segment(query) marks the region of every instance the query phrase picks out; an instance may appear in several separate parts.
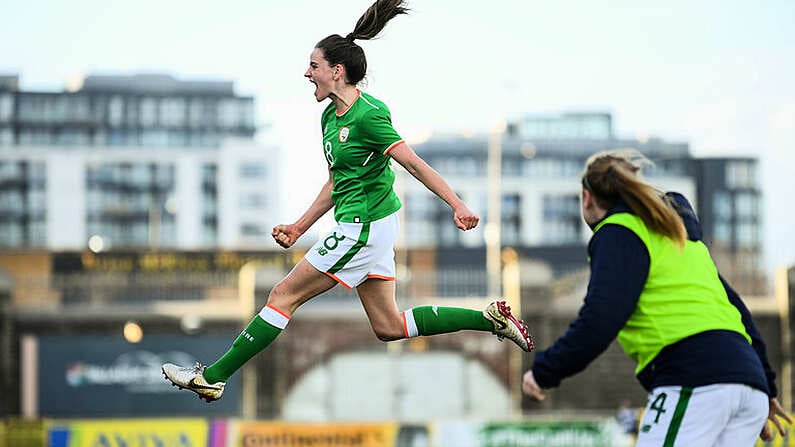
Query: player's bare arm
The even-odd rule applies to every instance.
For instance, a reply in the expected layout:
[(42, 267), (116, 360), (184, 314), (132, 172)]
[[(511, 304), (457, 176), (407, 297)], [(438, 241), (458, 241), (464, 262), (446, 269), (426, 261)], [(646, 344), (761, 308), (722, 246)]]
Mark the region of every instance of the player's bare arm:
[(331, 193), (333, 186), (333, 182), (330, 170), (327, 182), (323, 186), (314, 201), (303, 215), (295, 222), (291, 224), (281, 224), (274, 227), (272, 231), (272, 236), (277, 243), (284, 248), (289, 248), (321, 217), (333, 207), (333, 203), (331, 199)]
[(412, 148), (405, 143), (401, 143), (390, 151), (389, 155), (408, 171), (408, 172), (451, 207), (454, 215), (453, 217), (455, 225), (462, 230), (468, 230), (476, 227), (479, 221), (479, 216), (470, 210), (467, 206), (464, 201), (459, 198), (437, 171), (430, 166), (420, 157), (414, 152)]

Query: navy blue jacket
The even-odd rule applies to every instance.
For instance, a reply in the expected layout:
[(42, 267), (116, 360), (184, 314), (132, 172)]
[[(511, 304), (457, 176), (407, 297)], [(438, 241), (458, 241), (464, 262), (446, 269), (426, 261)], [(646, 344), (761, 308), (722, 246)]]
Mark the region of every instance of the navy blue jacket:
[[(532, 370), (537, 383), (543, 388), (557, 387), (562, 379), (580, 372), (608, 347), (628, 320), (635, 308), (646, 281), (650, 264), (649, 254), (645, 245), (635, 233), (623, 226), (608, 224), (595, 233), (588, 246), (591, 274), (586, 296), (578, 316), (570, 325), (566, 333), (547, 349), (536, 354)], [(743, 323), (752, 340), (750, 346), (743, 336), (733, 331), (717, 330), (696, 334), (666, 347), (636, 377), (646, 390), (665, 385), (693, 387), (719, 383), (742, 383), (763, 391), (772, 397), (776, 397), (775, 375), (768, 362), (765, 345), (748, 310), (736, 292), (721, 278), (729, 300), (741, 313)], [(667, 193), (675, 202), (686, 227), (689, 240), (702, 240), (702, 230), (691, 205), (681, 194)], [(632, 212), (625, 204), (619, 203), (604, 216), (620, 212)]]

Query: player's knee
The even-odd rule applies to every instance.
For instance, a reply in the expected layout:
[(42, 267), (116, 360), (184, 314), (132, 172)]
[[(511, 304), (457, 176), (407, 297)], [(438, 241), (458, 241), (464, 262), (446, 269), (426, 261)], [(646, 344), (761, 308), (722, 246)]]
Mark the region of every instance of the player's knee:
[(405, 338), (402, 328), (373, 327), (374, 332), (377, 338), (381, 341), (386, 342), (398, 340)]
[(268, 296), (267, 303), (268, 304), (277, 308), (283, 311), (292, 313), (297, 308), (296, 297), (290, 294), (282, 283), (277, 283), (271, 290)]

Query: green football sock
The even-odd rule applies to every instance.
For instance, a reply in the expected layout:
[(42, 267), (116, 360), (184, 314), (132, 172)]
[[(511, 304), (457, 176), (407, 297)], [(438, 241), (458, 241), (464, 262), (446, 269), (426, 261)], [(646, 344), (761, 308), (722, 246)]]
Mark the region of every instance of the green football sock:
[[(419, 306), (410, 310), (417, 329), (418, 335), (433, 335), (453, 332), (465, 329), (483, 331), (493, 331), (494, 327), (493, 323), (486, 319), (483, 315), (481, 311), (463, 308), (451, 307), (429, 306)], [(408, 310), (405, 314), (408, 320), (411, 318)], [(409, 336), (413, 336), (411, 328), (409, 331)], [(411, 323), (407, 320), (407, 327)]]
[(235, 340), (230, 349), (219, 359), (214, 363), (206, 368), (203, 374), (208, 383), (224, 382), (250, 359), (255, 355), (267, 347), (283, 330), (266, 322), (257, 314), (245, 329)]

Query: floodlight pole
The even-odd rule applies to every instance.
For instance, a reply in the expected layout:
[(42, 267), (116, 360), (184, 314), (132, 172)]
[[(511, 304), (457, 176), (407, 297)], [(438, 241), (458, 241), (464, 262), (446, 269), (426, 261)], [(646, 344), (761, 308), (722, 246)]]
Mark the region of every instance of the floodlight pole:
[(485, 230), (487, 279), (487, 294), (489, 299), (499, 298), (502, 294), (501, 277), (501, 225), (502, 179), (502, 137), (505, 127), (505, 122), (498, 122), (490, 132), (487, 151), (487, 173), (488, 193), (487, 224)]

